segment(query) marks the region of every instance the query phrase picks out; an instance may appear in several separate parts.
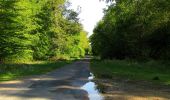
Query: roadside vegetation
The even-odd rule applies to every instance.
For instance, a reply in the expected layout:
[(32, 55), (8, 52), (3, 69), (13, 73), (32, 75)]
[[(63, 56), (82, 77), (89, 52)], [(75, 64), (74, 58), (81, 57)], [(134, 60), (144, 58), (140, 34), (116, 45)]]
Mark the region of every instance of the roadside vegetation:
[(157, 60), (170, 60), (170, 5), (170, 0), (116, 0), (116, 2), (111, 5), (105, 10), (105, 14), (103, 18), (96, 26), (94, 30), (94, 33), (90, 38), (92, 49), (93, 54), (99, 56), (103, 59), (127, 59), (148, 60), (152, 59)]
[(1, 6), (0, 11), (0, 63), (25, 63), (38, 60), (52, 60), (54, 61), (60, 59), (65, 59), (69, 60), (71, 58), (78, 58), (83, 57), (88, 50), (89, 44), (87, 36), (87, 32), (84, 31), (78, 17), (80, 11), (75, 11), (69, 8), (68, 10), (69, 4), (66, 0), (1, 0), (0, 3)]
[(57, 62), (51, 61), (35, 61), (37, 62), (32, 62), (25, 64), (0, 64), (0, 81), (6, 81), (14, 79), (23, 78), (25, 76), (38, 75), (47, 73), (63, 66), (67, 64), (71, 63), (71, 61), (55, 61)]
[(162, 84), (166, 85), (170, 85), (170, 66), (169, 68), (170, 64), (169, 62), (154, 61), (140, 62), (136, 61), (122, 60), (102, 60), (104, 61), (98, 60), (92, 60), (91, 63), (91, 69), (93, 72), (96, 78), (109, 79), (127, 80), (140, 81), (145, 81)]
[(105, 15), (101, 21), (99, 21), (94, 30), (94, 34), (90, 38), (92, 50), (93, 55), (99, 57), (101, 61), (91, 60), (91, 70), (95, 73), (97, 77), (108, 78), (119, 77), (123, 79), (139, 80), (143, 80), (155, 82), (159, 82), (165, 84), (170, 84), (170, 36), (170, 0), (115, 0), (116, 3), (112, 3), (108, 8), (109, 9), (104, 10)]

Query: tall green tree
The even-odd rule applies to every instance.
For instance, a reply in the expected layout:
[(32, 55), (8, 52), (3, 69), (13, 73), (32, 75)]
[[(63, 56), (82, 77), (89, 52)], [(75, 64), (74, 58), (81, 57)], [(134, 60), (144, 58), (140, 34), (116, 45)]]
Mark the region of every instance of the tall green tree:
[[(8, 0), (2, 0), (0, 1), (1, 7), (1, 22), (1, 28), (0, 37), (1, 37), (0, 41), (1, 45), (0, 48), (0, 52), (1, 60), (10, 61), (20, 61), (18, 60), (28, 61), (33, 59), (32, 56), (32, 52), (31, 48), (34, 37), (31, 33), (31, 32), (35, 27), (34, 22), (32, 19), (34, 12), (33, 14), (32, 2), (28, 0), (17, 1), (13, 0), (12, 1)], [(16, 59), (13, 59), (14, 58)]]

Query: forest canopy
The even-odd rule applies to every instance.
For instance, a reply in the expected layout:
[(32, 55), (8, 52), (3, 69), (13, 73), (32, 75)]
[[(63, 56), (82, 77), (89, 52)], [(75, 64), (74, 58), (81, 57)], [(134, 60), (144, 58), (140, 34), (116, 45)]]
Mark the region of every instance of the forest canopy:
[(65, 0), (1, 0), (0, 3), (0, 62), (26, 62), (36, 60), (52, 60), (63, 59), (78, 58), (84, 56), (89, 47), (89, 42), (87, 38), (87, 32), (84, 31), (79, 21), (77, 12), (71, 9), (67, 9), (66, 2)]
[(169, 60), (170, 58), (170, 0), (116, 0), (116, 3), (111, 4), (105, 12), (105, 14), (103, 18), (96, 26), (94, 30), (94, 33), (90, 38), (92, 49), (93, 54), (99, 56), (104, 59), (106, 58), (109, 59), (123, 59), (127, 58), (134, 59), (154, 59), (158, 60), (162, 59), (165, 60)]

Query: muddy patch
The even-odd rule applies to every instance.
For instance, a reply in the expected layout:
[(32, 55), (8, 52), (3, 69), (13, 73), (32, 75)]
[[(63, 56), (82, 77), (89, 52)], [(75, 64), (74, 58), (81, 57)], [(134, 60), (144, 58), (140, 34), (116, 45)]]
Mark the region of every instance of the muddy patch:
[(122, 80), (114, 79), (95, 79), (95, 81), (98, 85), (98, 88), (100, 88), (100, 92), (102, 92), (105, 98), (105, 100), (170, 100), (170, 86), (162, 86), (158, 85), (143, 81)]

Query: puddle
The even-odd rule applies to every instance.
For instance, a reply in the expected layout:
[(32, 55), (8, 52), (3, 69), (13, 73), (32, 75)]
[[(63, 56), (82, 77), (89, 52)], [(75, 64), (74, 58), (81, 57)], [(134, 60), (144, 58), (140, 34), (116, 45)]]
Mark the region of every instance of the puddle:
[(104, 98), (100, 93), (98, 88), (97, 90), (97, 86), (96, 83), (91, 81), (93, 78), (94, 80), (94, 76), (91, 72), (90, 75), (88, 78), (89, 82), (88, 82), (80, 88), (88, 92), (88, 94), (89, 100), (104, 100)]

